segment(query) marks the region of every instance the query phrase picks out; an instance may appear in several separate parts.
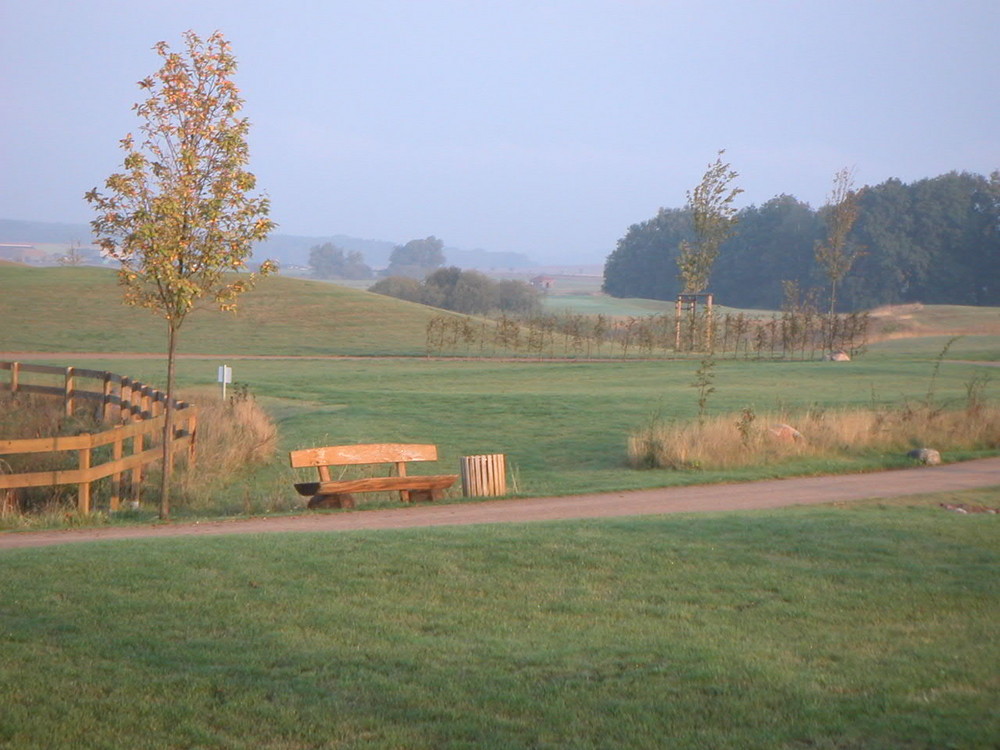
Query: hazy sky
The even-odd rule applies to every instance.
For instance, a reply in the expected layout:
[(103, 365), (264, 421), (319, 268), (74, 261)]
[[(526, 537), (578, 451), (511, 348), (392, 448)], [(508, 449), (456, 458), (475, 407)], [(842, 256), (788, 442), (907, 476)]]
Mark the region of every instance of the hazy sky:
[(0, 80), (0, 218), (66, 222), (90, 221), (93, 214), (81, 195), (120, 167), (119, 139), (139, 123), (130, 106), (142, 98), (135, 82), (160, 67), (152, 46), (161, 39), (180, 50), (183, 31), (224, 32), (240, 62), (237, 80), (251, 121), (251, 163), (283, 234), (346, 235), (400, 242), (433, 234), (456, 247), (523, 252), (534, 258), (601, 262), (632, 223), (649, 219), (660, 206), (679, 207), (720, 147), (739, 174), (745, 206), (787, 192), (816, 206), (823, 203), (838, 168), (854, 167), (860, 185), (897, 177), (907, 182), (957, 169), (987, 174), (1000, 166), (1000, 3), (996, 0), (855, 0), (780, 2), (737, 0), (285, 0), (281, 2), (190, 0), (0, 0), (0, 42), (4, 70)]

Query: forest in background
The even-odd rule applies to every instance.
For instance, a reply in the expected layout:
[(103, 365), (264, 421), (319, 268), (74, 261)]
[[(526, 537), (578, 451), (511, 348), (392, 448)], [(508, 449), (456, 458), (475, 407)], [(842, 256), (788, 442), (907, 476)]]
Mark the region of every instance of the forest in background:
[[(882, 305), (915, 302), (929, 304), (1000, 305), (1000, 170), (988, 176), (954, 172), (905, 184), (896, 179), (859, 189), (857, 220), (848, 238), (849, 249), (859, 254), (837, 290), (837, 308), (842, 311), (869, 309)], [(826, 236), (826, 206), (817, 210), (789, 195), (780, 195), (765, 203), (740, 210), (735, 234), (722, 245), (708, 288), (719, 304), (741, 308), (778, 309), (784, 306), (788, 288), (823, 301), (830, 284), (815, 257), (816, 244)], [(671, 300), (681, 291), (677, 265), (679, 243), (694, 237), (689, 210), (663, 208), (652, 218), (629, 228), (605, 263), (603, 290), (611, 296)]]

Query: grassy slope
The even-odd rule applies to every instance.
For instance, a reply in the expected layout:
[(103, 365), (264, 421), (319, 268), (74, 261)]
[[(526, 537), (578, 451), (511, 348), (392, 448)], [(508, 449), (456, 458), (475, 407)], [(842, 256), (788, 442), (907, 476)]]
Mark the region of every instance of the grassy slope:
[[(426, 322), (440, 311), (331, 284), (275, 277), (264, 280), (257, 289), (243, 297), (236, 315), (211, 309), (195, 310), (182, 327), (180, 349), (182, 353), (279, 354), (419, 354), (424, 351)], [(0, 306), (5, 324), (0, 329), (0, 351), (162, 352), (164, 345), (164, 326), (161, 319), (145, 311), (123, 306), (115, 272), (94, 268), (35, 268), (0, 266)]]
[(779, 511), (486, 527), (98, 543), (0, 553), (5, 577), (0, 593), (0, 745), (11, 749), (44, 747), (413, 748), (469, 747), (652, 748), (986, 748), (998, 737), (995, 629), (999, 517), (946, 513), (935, 505), (942, 501), (988, 502), (983, 493)]

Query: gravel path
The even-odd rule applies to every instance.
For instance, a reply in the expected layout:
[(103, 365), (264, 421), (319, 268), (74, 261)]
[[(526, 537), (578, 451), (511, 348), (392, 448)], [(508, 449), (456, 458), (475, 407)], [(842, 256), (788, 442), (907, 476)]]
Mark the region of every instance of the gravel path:
[(524, 522), (694, 512), (740, 511), (877, 498), (889, 498), (917, 494), (993, 487), (1000, 502), (1000, 457), (936, 466), (864, 474), (772, 480), (730, 485), (711, 485), (570, 496), (498, 500), (446, 505), (423, 505), (398, 508), (205, 522), (0, 533), (0, 549), (31, 547), (104, 540), (283, 532), (336, 532), (360, 529), (380, 529)]

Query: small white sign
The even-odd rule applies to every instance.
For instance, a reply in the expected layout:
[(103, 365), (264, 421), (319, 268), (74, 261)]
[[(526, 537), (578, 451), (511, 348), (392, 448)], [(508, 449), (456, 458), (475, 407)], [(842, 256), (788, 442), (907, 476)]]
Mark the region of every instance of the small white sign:
[(218, 367), (218, 382), (221, 383), (222, 397), (224, 402), (226, 398), (226, 385), (232, 383), (232, 371), (231, 367), (225, 365)]

